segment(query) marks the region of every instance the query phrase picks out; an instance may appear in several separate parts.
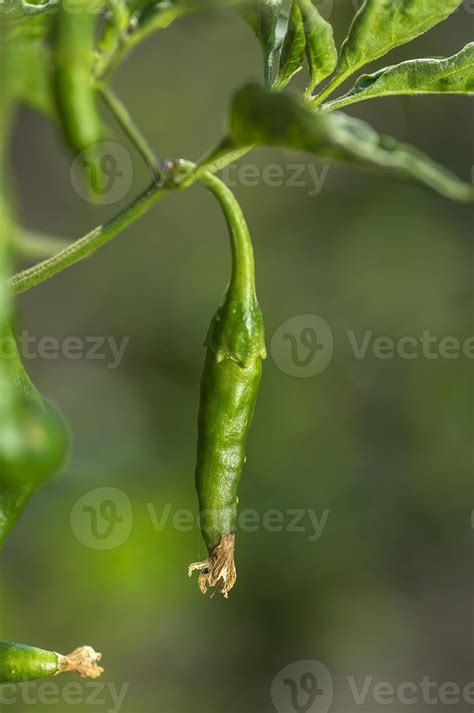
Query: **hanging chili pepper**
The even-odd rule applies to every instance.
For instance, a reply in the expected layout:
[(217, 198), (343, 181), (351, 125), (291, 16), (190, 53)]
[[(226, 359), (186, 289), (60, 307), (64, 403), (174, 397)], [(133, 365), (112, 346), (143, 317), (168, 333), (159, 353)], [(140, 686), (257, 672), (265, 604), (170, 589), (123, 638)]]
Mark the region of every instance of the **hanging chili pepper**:
[(102, 136), (101, 122), (96, 104), (96, 92), (93, 79), (94, 39), (97, 16), (84, 0), (79, 8), (75, 7), (73, 11), (61, 0), (55, 20), (53, 61), (54, 65), (54, 87), (58, 111), (66, 139), (71, 148), (77, 153), (84, 151), (100, 141)]
[(18, 517), (31, 494), (43, 481), (53, 475), (61, 467), (69, 448), (69, 432), (65, 423), (58, 411), (49, 403), (42, 398), (30, 380), (21, 362), (16, 342), (9, 329), (5, 327), (1, 343), (0, 366), (0, 546), (11, 527)]
[(218, 178), (206, 173), (201, 180), (220, 202), (229, 228), (232, 252), (232, 274), (223, 302), (213, 319), (205, 343), (207, 350), (201, 381), (201, 397), (198, 421), (198, 438), (196, 482), (200, 508), (201, 528), (209, 554), (208, 560), (190, 565), (189, 575), (200, 569), (199, 586), (204, 594), (208, 587), (215, 587), (227, 597), (236, 580), (236, 571), (234, 561), (235, 534), (237, 526), (238, 486), (246, 458), (245, 449), (261, 378), (262, 362), (266, 355), (263, 319), (256, 295), (253, 250), (247, 225), (239, 205), (230, 190)]

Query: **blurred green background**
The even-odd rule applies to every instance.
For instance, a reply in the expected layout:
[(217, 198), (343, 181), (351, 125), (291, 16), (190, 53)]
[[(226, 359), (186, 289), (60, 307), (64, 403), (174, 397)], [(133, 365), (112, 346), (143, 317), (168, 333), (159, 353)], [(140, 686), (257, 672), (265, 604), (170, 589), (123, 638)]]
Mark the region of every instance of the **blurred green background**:
[[(367, 675), (375, 682), (453, 681), (461, 687), (472, 678), (472, 425), (472, 359), (414, 358), (379, 359), (370, 347), (364, 359), (355, 358), (347, 333), (352, 332), (360, 343), (367, 331), (395, 339), (423, 334), (466, 340), (472, 333), (472, 211), (415, 187), (332, 164), (319, 196), (309, 195), (313, 187), (308, 169), (301, 175), (307, 186), (236, 186), (254, 238), (260, 301), (265, 314), (269, 348), (276, 328), (297, 315), (317, 314), (329, 322), (335, 350), (329, 367), (312, 378), (286, 373), (277, 365), (286, 341), (269, 352), (240, 492), (241, 507), (260, 514), (277, 508), (290, 524), (292, 510), (329, 515), (318, 541), (306, 514), (302, 532), (258, 530), (238, 533), (238, 583), (229, 600), (204, 598), (186, 574), (187, 563), (206, 555), (197, 527), (183, 533), (170, 519), (181, 508), (197, 513), (193, 477), (202, 339), (225, 286), (229, 270), (228, 238), (219, 209), (201, 187), (170, 197), (92, 258), (21, 297), (22, 327), (34, 336), (130, 338), (122, 364), (114, 370), (98, 359), (34, 359), (26, 364), (37, 385), (63, 408), (74, 432), (74, 451), (64, 476), (35, 496), (10, 538), (2, 556), (0, 636), (65, 652), (84, 642), (104, 652), (105, 682), (119, 691), (127, 683), (122, 713), (257, 713), (293, 713), (271, 682), (290, 663), (316, 659), (329, 667), (334, 685), (333, 712), (405, 710), (400, 701), (384, 706), (374, 700), (372, 686), (363, 705), (355, 702), (346, 677), (353, 676), (360, 689)], [(160, 155), (195, 159), (220, 137), (230, 95), (245, 81), (260, 79), (260, 51), (249, 29), (231, 13), (187, 18), (147, 41), (115, 75), (113, 84)], [(119, 205), (96, 207), (79, 198), (69, 178), (71, 160), (52, 124), (25, 109), (17, 122), (12, 151), (19, 214), (23, 225), (73, 239), (117, 212)], [(395, 98), (356, 106), (350, 113), (370, 120), (377, 129), (415, 144), (468, 180), (472, 165), (472, 111), (466, 98)], [(88, 521), (70, 520), (75, 503), (86, 494), (103, 487), (121, 489), (132, 504), (125, 517), (126, 541), (104, 552), (82, 542)], [(474, 9), (465, 6), (451, 19), (379, 65), (411, 57), (453, 54), (470, 39)], [(276, 150), (260, 150), (242, 162), (258, 165), (313, 165), (312, 157)], [(108, 687), (92, 703), (90, 684), (80, 683), (75, 710), (118, 710)], [(340, 43), (353, 13), (352, 3), (338, 2), (331, 17)], [(133, 185), (122, 206), (149, 181), (139, 157), (127, 146), (133, 159)], [(59, 703), (37, 702), (35, 711), (70, 710), (60, 691), (74, 679), (58, 679)], [(420, 691), (412, 710), (446, 710), (446, 703), (427, 704)], [(1, 704), (3, 710), (28, 711), (32, 708), (19, 693), (17, 705)], [(159, 516), (170, 513), (162, 529), (149, 514)], [(448, 710), (468, 710), (466, 699)], [(125, 143), (114, 127), (110, 138)], [(323, 704), (305, 710), (326, 713)]]

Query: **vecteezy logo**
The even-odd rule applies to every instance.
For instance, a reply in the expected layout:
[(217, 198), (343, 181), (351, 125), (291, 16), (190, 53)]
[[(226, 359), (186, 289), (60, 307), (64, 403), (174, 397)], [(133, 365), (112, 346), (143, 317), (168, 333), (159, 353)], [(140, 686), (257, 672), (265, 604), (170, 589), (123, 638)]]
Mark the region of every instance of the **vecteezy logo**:
[(324, 371), (331, 361), (333, 352), (333, 337), (328, 322), (318, 315), (307, 314), (296, 316), (286, 321), (275, 331), (271, 343), (271, 353), (275, 362), (281, 370), (289, 375), (301, 378), (306, 378), (314, 376)]
[(328, 713), (332, 705), (333, 697), (333, 685), (331, 673), (325, 665), (315, 660), (306, 660), (292, 663), (279, 672), (271, 685), (271, 696), (274, 707), (278, 713)]
[(133, 509), (129, 498), (121, 489), (108, 487), (103, 487), (88, 492), (76, 502), (71, 511), (70, 522), (73, 533), (80, 543), (91, 549), (98, 550), (110, 550), (123, 545), (130, 535), (133, 524)]
[(125, 147), (116, 142), (106, 141), (94, 145), (77, 155), (72, 164), (70, 173), (72, 185), (79, 196), (88, 202), (99, 202), (106, 205), (118, 202), (126, 196), (132, 186), (133, 172), (133, 164), (129, 153)]
[(116, 180), (124, 177), (124, 172), (119, 169), (117, 159), (113, 154), (108, 154), (101, 157), (98, 164), (90, 160), (83, 160), (84, 167), (90, 174), (90, 179), (93, 191), (101, 196), (105, 196), (110, 192), (114, 185)]
[[(283, 683), (289, 687), (291, 692), (291, 700), (294, 710), (300, 713), (308, 713), (314, 706), (319, 695), (323, 695), (324, 691), (318, 687), (318, 681), (316, 676), (312, 673), (306, 673), (301, 676), (299, 683), (290, 678), (284, 679)], [(303, 694), (300, 700), (300, 690)], [(301, 704), (299, 700), (304, 701)]]
[[(91, 531), (94, 538), (100, 541), (104, 541), (108, 539), (112, 536), (116, 526), (124, 522), (124, 518), (119, 515), (116, 503), (112, 500), (105, 500), (99, 505), (98, 512), (94, 506), (86, 505), (83, 506), (83, 512), (90, 515), (91, 523)], [(106, 526), (102, 531), (99, 522), (99, 516)]]

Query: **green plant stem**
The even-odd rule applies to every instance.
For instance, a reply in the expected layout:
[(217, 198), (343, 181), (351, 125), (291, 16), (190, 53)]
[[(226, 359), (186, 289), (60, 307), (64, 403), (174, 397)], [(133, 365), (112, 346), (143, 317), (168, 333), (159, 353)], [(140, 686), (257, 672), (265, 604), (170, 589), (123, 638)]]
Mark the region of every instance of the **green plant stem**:
[(353, 71), (349, 71), (344, 74), (334, 77), (319, 94), (312, 98), (311, 105), (314, 109), (317, 109), (325, 99), (329, 96), (348, 78), (353, 74)]
[(116, 43), (107, 54), (101, 57), (96, 69), (95, 75), (98, 80), (104, 80), (108, 78), (125, 57), (132, 48), (136, 46), (152, 33), (160, 29), (165, 29), (181, 16), (190, 10), (180, 7), (170, 7), (163, 11), (155, 18), (147, 23), (144, 27), (140, 27), (129, 33), (127, 29), (119, 35)]
[(247, 224), (239, 204), (234, 195), (224, 182), (209, 172), (200, 175), (199, 180), (218, 200), (223, 210), (228, 226), (231, 238), (232, 260), (232, 275), (230, 284), (241, 296), (243, 302), (248, 298), (255, 299), (255, 273), (253, 249)]
[(15, 275), (7, 281), (7, 289), (14, 294), (18, 294), (40, 284), (70, 266), (87, 257), (110, 240), (143, 215), (172, 189), (168, 186), (152, 183), (147, 190), (138, 197), (133, 203), (104, 225), (99, 226), (52, 257), (41, 262)]
[(274, 58), (272, 54), (270, 57), (264, 59), (264, 85), (266, 89), (271, 90), (273, 83), (273, 76)]
[[(211, 190), (216, 188), (211, 178), (214, 170), (220, 169), (237, 158), (235, 152), (228, 152), (226, 161), (224, 156), (218, 166), (213, 166), (213, 170), (200, 170), (196, 165), (188, 161), (173, 162), (167, 165), (167, 170), (163, 172), (160, 183), (153, 182), (135, 201), (104, 225), (100, 225), (50, 258), (46, 259), (27, 269), (18, 273), (9, 279), (6, 284), (9, 294), (20, 294), (44, 282), (60, 272), (89, 256), (120, 233), (145, 214), (168, 193), (186, 189), (199, 180)], [(184, 176), (171, 172), (171, 179), (168, 173), (169, 166), (184, 169)], [(247, 147), (239, 155), (246, 153), (252, 147)]]
[(130, 140), (135, 146), (148, 165), (155, 179), (158, 180), (161, 174), (161, 162), (157, 157), (153, 149), (133, 120), (128, 110), (115, 93), (108, 87), (103, 84), (99, 84), (98, 89), (101, 96), (109, 110)]

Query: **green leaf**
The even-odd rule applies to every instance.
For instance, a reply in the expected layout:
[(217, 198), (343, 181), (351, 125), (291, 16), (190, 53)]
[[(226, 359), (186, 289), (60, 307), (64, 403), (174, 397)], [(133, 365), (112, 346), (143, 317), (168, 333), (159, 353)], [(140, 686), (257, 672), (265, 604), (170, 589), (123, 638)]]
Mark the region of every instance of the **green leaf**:
[(262, 0), (259, 4), (257, 11), (256, 33), (262, 47), (264, 62), (264, 77), (266, 86), (270, 87), (273, 81), (273, 57), (278, 45), (277, 28), (282, 8), (281, 0)]
[(159, 29), (164, 29), (181, 16), (193, 11), (195, 6), (190, 6), (183, 3), (163, 2), (145, 6), (136, 16), (136, 26), (135, 30), (141, 35), (140, 39), (154, 32)]
[(122, 0), (113, 0), (112, 12), (107, 17), (99, 45), (101, 52), (96, 55), (94, 72), (95, 78), (104, 81), (122, 61), (131, 50), (156, 31), (167, 28), (176, 20), (185, 15), (208, 7), (209, 3), (197, 0), (186, 2), (179, 0), (161, 0), (150, 2), (146, 0), (134, 0), (123, 5)]
[(394, 48), (409, 42), (444, 20), (462, 4), (462, 0), (366, 0), (355, 17), (341, 51), (341, 55), (335, 76), (320, 98), (327, 96), (348, 77), (365, 65), (381, 57)]
[(307, 90), (307, 94), (310, 95), (316, 86), (333, 72), (337, 64), (338, 54), (334, 39), (334, 34), (332, 25), (323, 18), (311, 0), (298, 0), (303, 19), (306, 38), (306, 56), (309, 68), (310, 78), (310, 83)]
[(133, 15), (134, 31), (129, 42), (133, 44), (143, 40), (143, 39), (157, 30), (168, 28), (175, 20), (187, 15), (199, 12), (213, 10), (227, 6), (231, 7), (236, 4), (236, 0), (157, 0), (159, 1), (139, 0), (137, 4)]
[(359, 167), (376, 169), (412, 181), (416, 181), (453, 200), (474, 201), (474, 187), (464, 183), (448, 170), (438, 165), (420, 151), (389, 137), (381, 136), (368, 124), (341, 113), (327, 114), (311, 111), (307, 105), (287, 94), (268, 92), (257, 85), (251, 83), (238, 92), (233, 98), (227, 139), (200, 163), (200, 170), (224, 166), (226, 158), (239, 148), (244, 149), (259, 145), (268, 145), (286, 147), (312, 153), (322, 158), (343, 161)]
[(14, 22), (27, 20), (32, 17), (45, 13), (50, 13), (58, 3), (58, 0), (49, 0), (33, 2), (28, 2), (28, 0), (3, 0), (0, 3), (0, 24), (6, 21), (10, 21)]
[(347, 94), (323, 106), (322, 109), (338, 109), (350, 104), (373, 98), (398, 95), (429, 94), (459, 94), (470, 95), (474, 94), (474, 43), (470, 43), (457, 54), (451, 57), (440, 59), (431, 58), (412, 60), (393, 66), (385, 68), (373, 74), (362, 75)]
[(280, 90), (286, 86), (295, 74), (301, 70), (303, 65), (305, 54), (306, 38), (302, 15), (299, 3), (299, 0), (293, 0), (291, 8), (287, 32), (283, 44), (280, 59), (279, 72), (274, 84), (274, 88)]
[(107, 11), (104, 17), (102, 30), (99, 38), (98, 45), (100, 52), (103, 53), (111, 51), (115, 43), (119, 41), (121, 35), (126, 31), (130, 21), (130, 8), (125, 0), (108, 0)]

